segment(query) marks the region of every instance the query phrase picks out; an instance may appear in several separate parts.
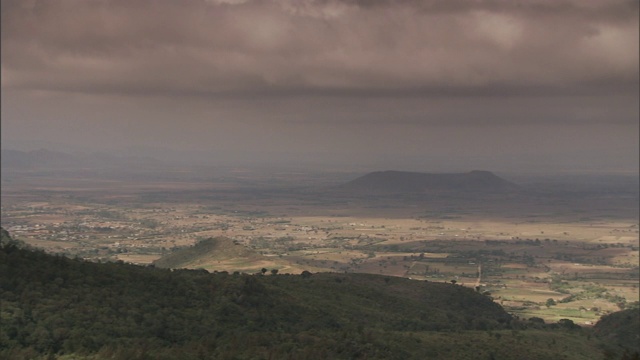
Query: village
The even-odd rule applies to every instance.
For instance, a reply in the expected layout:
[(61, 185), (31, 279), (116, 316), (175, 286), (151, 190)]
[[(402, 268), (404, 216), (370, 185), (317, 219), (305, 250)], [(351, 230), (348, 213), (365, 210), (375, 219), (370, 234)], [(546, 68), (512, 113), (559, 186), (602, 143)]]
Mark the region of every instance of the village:
[(319, 272), (363, 272), (411, 278), (417, 280), (454, 282), (484, 291), (506, 308), (523, 316), (538, 316), (548, 319), (567, 317), (583, 323), (591, 323), (600, 316), (638, 300), (638, 222), (622, 220), (598, 220), (563, 222), (540, 219), (484, 219), (472, 216), (451, 217), (433, 216), (385, 217), (383, 208), (379, 214), (352, 214), (336, 210), (323, 210), (326, 215), (300, 204), (281, 200), (268, 205), (240, 200), (146, 202), (118, 201), (113, 199), (78, 197), (55, 193), (34, 201), (31, 196), (5, 192), (2, 205), (2, 225), (16, 238), (49, 252), (96, 262), (120, 261), (147, 266), (170, 253), (191, 247), (204, 239), (225, 237), (256, 255), (252, 259), (200, 260), (197, 266), (212, 271), (238, 271), (253, 274), (266, 267), (282, 273)]

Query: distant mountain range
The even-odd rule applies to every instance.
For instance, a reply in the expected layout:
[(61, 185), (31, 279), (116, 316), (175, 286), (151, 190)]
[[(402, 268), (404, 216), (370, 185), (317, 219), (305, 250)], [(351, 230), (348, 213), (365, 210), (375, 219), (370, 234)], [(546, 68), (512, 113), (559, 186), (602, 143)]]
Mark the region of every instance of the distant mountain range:
[(397, 171), (383, 171), (370, 173), (349, 182), (340, 187), (343, 190), (361, 193), (418, 193), (459, 191), (466, 192), (505, 192), (518, 190), (519, 186), (495, 175), (488, 171), (480, 171), (476, 170), (464, 173), (444, 173), (440, 174)]
[(2, 168), (13, 169), (29, 169), (52, 168), (70, 168), (119, 166), (146, 163), (144, 164), (153, 164), (160, 163), (158, 159), (134, 157), (122, 157), (101, 153), (96, 153), (77, 155), (43, 149), (28, 151), (23, 151), (7, 149), (2, 149), (1, 153), (0, 162)]

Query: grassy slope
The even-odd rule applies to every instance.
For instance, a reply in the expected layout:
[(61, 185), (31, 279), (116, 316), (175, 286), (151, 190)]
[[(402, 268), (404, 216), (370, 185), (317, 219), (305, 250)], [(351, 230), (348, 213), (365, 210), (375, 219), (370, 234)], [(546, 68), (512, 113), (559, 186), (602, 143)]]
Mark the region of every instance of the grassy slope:
[(215, 260), (221, 260), (239, 258), (255, 259), (259, 257), (259, 254), (241, 245), (234, 243), (232, 239), (221, 237), (204, 239), (193, 246), (186, 248), (177, 250), (155, 261), (154, 264), (159, 267), (166, 268), (178, 268), (197, 267), (199, 263)]

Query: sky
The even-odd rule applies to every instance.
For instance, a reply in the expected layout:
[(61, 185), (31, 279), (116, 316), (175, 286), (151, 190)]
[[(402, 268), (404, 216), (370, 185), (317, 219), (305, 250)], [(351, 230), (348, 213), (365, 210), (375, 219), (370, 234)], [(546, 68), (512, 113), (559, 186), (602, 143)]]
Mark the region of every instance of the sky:
[(101, 151), (211, 164), (286, 165), (305, 167), (438, 172), (480, 169), (507, 172), (603, 172), (638, 173), (639, 154), (639, 1), (630, 0), (280, 0), (1, 0), (1, 140), (3, 149), (33, 150), (41, 148), (70, 152)]

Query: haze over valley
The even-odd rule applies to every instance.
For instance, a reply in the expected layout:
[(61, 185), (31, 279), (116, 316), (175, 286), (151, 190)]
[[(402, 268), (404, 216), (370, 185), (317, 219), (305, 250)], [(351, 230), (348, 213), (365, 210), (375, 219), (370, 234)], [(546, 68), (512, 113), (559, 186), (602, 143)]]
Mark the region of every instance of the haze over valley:
[[(553, 322), (566, 317), (582, 324), (595, 322), (602, 315), (638, 301), (638, 177), (622, 175), (540, 176), (513, 175), (513, 181), (487, 171), (459, 173), (426, 173), (387, 171), (362, 174), (343, 171), (319, 172), (272, 168), (267, 171), (259, 168), (186, 166), (141, 158), (77, 156), (43, 150), (29, 153), (13, 152), (2, 157), (11, 160), (3, 165), (2, 226), (23, 241), (51, 252), (98, 261), (117, 261), (213, 271), (258, 273), (264, 268), (282, 273), (321, 272), (361, 272), (435, 281), (455, 280), (464, 286), (479, 286), (507, 309), (524, 316), (538, 316)], [(557, 282), (571, 282), (569, 293), (557, 287)], [(597, 285), (601, 291), (586, 294), (584, 288)], [(561, 303), (555, 307), (546, 307), (548, 298)], [(95, 160), (108, 158), (108, 166)], [(571, 294), (583, 294), (574, 300)]]
[(1, 5), (1, 218), (0, 283), (0, 357), (15, 359), (327, 359), (523, 359), (638, 359), (640, 262), (640, 147), (639, 2), (626, 0), (510, 1), (204, 0), (168, 1), (2, 0)]

